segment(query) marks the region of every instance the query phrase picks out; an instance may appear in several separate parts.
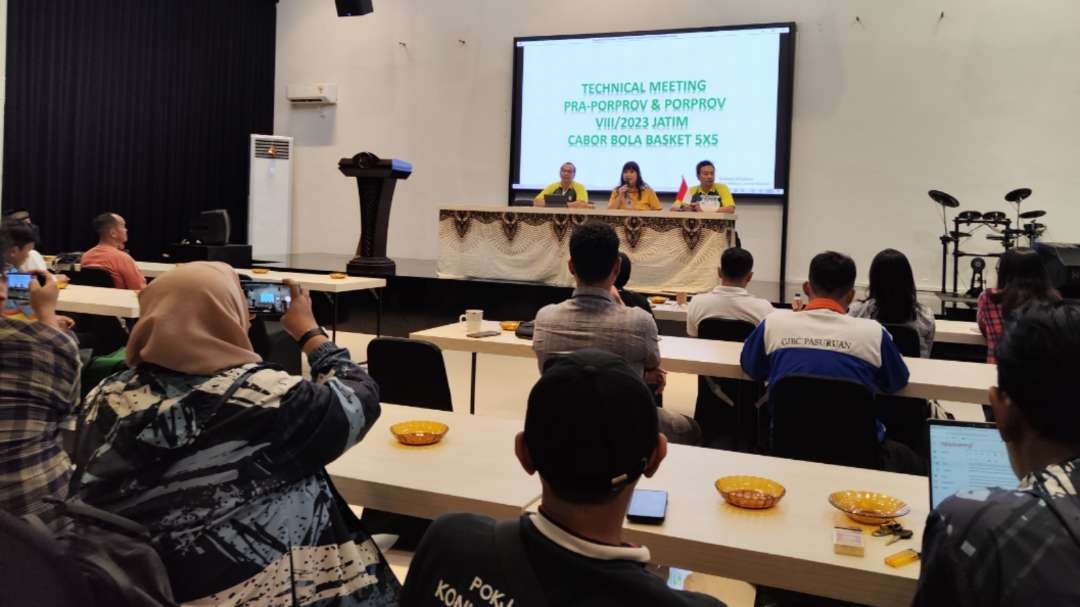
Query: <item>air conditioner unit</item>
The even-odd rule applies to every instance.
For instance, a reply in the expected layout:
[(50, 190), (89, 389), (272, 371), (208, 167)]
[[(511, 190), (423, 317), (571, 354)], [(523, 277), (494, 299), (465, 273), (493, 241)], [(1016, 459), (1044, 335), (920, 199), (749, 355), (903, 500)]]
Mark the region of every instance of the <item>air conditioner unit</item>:
[(301, 105), (333, 105), (337, 103), (338, 94), (337, 91), (337, 84), (329, 83), (320, 83), (316, 84), (291, 84), (287, 86), (287, 98), (292, 104)]
[(248, 241), (252, 248), (252, 256), (257, 259), (291, 254), (291, 187), (293, 138), (252, 134), (250, 138), (249, 160), (250, 164), (248, 230)]

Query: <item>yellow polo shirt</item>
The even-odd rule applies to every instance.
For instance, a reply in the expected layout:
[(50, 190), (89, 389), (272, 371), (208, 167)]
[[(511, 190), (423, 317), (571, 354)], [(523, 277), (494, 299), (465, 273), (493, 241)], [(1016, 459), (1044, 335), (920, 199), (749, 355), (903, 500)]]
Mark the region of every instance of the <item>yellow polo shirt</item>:
[(646, 186), (643, 190), (629, 190), (628, 194), (631, 203), (628, 207), (618, 189), (614, 189), (609, 200), (608, 209), (615, 209), (652, 210), (661, 210), (662, 206), (655, 193), (651, 187)]
[(556, 194), (568, 196), (568, 202), (588, 202), (588, 193), (584, 186), (576, 181), (572, 181), (570, 188), (564, 190), (561, 185), (561, 182), (554, 182), (542, 190), (533, 200), (538, 201), (543, 200), (546, 195)]

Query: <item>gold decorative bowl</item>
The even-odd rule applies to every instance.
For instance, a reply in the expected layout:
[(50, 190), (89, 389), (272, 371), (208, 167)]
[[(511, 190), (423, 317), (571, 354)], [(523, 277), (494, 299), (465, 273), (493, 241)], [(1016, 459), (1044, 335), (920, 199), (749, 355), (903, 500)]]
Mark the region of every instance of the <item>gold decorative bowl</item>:
[(786, 489), (778, 483), (770, 479), (754, 476), (735, 475), (723, 477), (715, 481), (715, 486), (726, 502), (736, 507), (751, 509), (766, 509), (775, 506), (786, 493)]
[(869, 525), (880, 525), (910, 513), (910, 507), (902, 500), (881, 493), (862, 491), (846, 490), (832, 493), (829, 497), (829, 503), (844, 513), (854, 521)]
[(519, 327), (522, 321), (509, 320), (505, 320), (499, 322), (501, 329), (505, 331), (516, 331)]
[(254, 268), (250, 271), (254, 274), (265, 274), (269, 272), (269, 270), (265, 268)]
[(347, 274), (340, 272), (334, 272), (329, 274), (330, 279), (345, 279), (347, 276)]
[(396, 423), (390, 427), (390, 431), (399, 442), (405, 445), (415, 446), (428, 445), (438, 443), (448, 431), (448, 426), (440, 422), (421, 420)]
[(656, 295), (658, 296), (651, 296), (648, 298), (651, 303), (658, 305), (666, 303), (668, 301), (668, 297)]

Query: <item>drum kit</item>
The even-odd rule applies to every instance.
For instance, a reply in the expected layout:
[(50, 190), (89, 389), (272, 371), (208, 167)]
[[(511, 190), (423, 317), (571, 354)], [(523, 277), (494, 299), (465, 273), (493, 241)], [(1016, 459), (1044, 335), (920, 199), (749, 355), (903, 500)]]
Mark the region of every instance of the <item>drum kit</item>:
[(1026, 238), (1028, 246), (1033, 246), (1046, 230), (1046, 224), (1037, 221), (1047, 214), (1044, 210), (1020, 211), (1021, 204), (1032, 194), (1031, 188), (1018, 188), (1007, 193), (1003, 199), (1013, 205), (1016, 211), (1015, 223), (1002, 211), (981, 212), (972, 210), (960, 211), (953, 219), (953, 229), (949, 230), (946, 211), (960, 207), (959, 201), (949, 194), (938, 190), (929, 191), (929, 197), (941, 207), (943, 223), (945, 227), (944, 233), (939, 239), (942, 245), (942, 293), (946, 293), (947, 260), (950, 254), (948, 249), (952, 244), (953, 270), (953, 294), (957, 295), (958, 283), (959, 261), (961, 257), (999, 257), (1002, 253), (970, 253), (960, 249), (961, 241), (971, 238), (981, 229), (987, 228), (986, 239), (1000, 243), (1004, 251), (1019, 245), (1021, 240)]

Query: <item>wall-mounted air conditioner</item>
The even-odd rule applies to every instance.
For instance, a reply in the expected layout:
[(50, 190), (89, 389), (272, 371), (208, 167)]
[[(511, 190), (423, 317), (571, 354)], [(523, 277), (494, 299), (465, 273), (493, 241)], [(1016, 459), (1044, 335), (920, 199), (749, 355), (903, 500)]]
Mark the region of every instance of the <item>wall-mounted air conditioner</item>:
[(250, 167), (248, 233), (254, 259), (291, 254), (291, 187), (293, 138), (252, 134), (250, 138)]
[(319, 83), (315, 84), (293, 84), (287, 85), (287, 97), (290, 102), (295, 105), (333, 105), (337, 103), (338, 94), (337, 91), (337, 84), (329, 83)]

